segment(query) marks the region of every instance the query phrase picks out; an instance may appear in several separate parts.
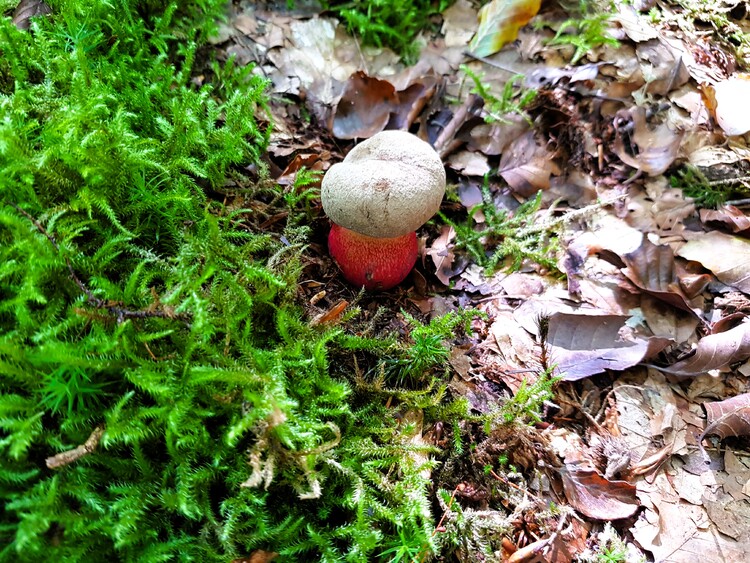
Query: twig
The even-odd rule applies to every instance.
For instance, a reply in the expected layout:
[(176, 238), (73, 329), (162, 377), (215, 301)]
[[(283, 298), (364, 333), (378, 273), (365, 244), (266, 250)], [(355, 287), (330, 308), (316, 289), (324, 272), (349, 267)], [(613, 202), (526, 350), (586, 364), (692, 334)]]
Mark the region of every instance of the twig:
[(46, 458), (45, 462), (48, 469), (58, 469), (70, 464), (95, 451), (105, 431), (105, 427), (101, 425), (95, 428), (84, 444), (78, 446), (74, 449), (59, 453), (51, 457)]
[(494, 470), (490, 470), (489, 473), (492, 477), (508, 486), (517, 490), (525, 494), (530, 496), (540, 502), (544, 502), (542, 499), (527, 489), (525, 489), (511, 482), (506, 478), (499, 476)]
[(557, 540), (558, 536), (562, 535), (566, 535), (572, 531), (572, 524), (565, 529), (565, 525), (570, 515), (568, 512), (564, 512), (561, 516), (556, 529), (549, 537), (538, 540), (518, 550), (507, 559), (507, 563), (523, 563), (529, 561), (536, 560), (541, 555), (545, 554), (549, 549)]
[[(178, 314), (168, 308), (140, 310), (135, 311), (123, 307), (116, 302), (98, 298), (93, 293), (76, 274), (69, 259), (65, 256), (64, 258), (70, 277), (86, 297), (88, 303), (95, 308), (104, 310), (116, 318), (119, 323), (129, 318), (160, 318), (177, 319), (189, 323), (190, 317), (182, 313)], [(59, 254), (60, 248), (53, 235), (49, 233), (41, 223), (27, 212), (14, 203), (9, 203), (13, 208), (29, 220), (36, 227), (38, 231), (46, 237)]]

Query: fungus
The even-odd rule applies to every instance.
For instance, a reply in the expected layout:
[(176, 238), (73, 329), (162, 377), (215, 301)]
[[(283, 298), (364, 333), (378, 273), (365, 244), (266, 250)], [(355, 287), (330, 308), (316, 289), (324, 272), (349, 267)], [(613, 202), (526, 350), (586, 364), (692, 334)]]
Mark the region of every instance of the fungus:
[(400, 283), (409, 273), (416, 262), (417, 254), (416, 230), (434, 215), (439, 208), (445, 191), (445, 171), (440, 158), (431, 146), (410, 133), (402, 131), (383, 131), (354, 147), (341, 163), (333, 165), (325, 175), (321, 188), (321, 198), (324, 210), (334, 224), (329, 235), (329, 251), (349, 283), (369, 289), (388, 289)]

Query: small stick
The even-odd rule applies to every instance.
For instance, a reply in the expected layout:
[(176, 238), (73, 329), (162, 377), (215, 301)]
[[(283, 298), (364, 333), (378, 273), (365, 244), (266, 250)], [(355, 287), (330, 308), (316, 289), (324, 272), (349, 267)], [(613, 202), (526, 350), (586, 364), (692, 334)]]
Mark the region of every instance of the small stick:
[(105, 430), (105, 426), (101, 425), (95, 428), (84, 444), (78, 446), (74, 449), (59, 453), (51, 457), (46, 458), (45, 462), (48, 469), (58, 469), (76, 461), (87, 455), (91, 454), (96, 450)]

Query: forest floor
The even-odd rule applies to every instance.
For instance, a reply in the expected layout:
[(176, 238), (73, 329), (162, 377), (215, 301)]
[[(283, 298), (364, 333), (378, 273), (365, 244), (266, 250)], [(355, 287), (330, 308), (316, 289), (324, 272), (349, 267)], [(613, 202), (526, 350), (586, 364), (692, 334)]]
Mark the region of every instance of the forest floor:
[[(748, 147), (750, 78), (737, 72), (748, 67), (750, 28), (743, 3), (715, 0), (699, 4), (621, 3), (607, 16), (582, 13), (573, 19), (554, 3), (547, 4), (499, 53), (479, 57), (469, 54), (469, 42), (477, 31), (477, 6), (460, 0), (433, 21), (437, 32), (423, 32), (420, 58), (408, 67), (391, 50), (364, 46), (334, 19), (299, 6), (240, 1), (214, 44), (219, 59), (234, 56), (240, 65), (252, 64), (271, 81), (273, 130), (268, 162), (272, 180), (291, 191), (300, 169), (324, 172), (357, 142), (385, 129), (407, 129), (432, 144), (445, 163), (450, 185), (439, 216), (419, 231), (420, 257), (412, 275), (393, 291), (363, 294), (344, 283), (325, 246), (329, 223), (313, 190), (306, 222), (313, 230), (298, 295), (312, 320), (333, 325), (355, 303), (384, 330), (408, 334), (404, 313), (429, 319), (453, 310), (476, 309), (484, 314), (469, 337), (450, 343), (450, 393), (467, 398), (474, 414), (489, 414), (515, 395), (535, 389), (536, 378), (549, 367), (559, 379), (535, 422), (482, 440), (461, 467), (445, 465), (433, 471), (434, 484), (450, 491), (437, 532), (465, 526), (454, 556), (463, 561), (484, 560), (475, 550), (492, 528), (506, 530), (497, 557), (510, 561), (640, 561), (741, 561), (750, 550), (750, 362), (750, 239), (750, 151)], [(261, 198), (251, 203), (257, 228), (279, 232), (287, 217), (282, 207)], [(444, 445), (447, 431), (438, 424), (420, 429), (423, 443)], [(489, 14), (498, 29), (515, 15)]]

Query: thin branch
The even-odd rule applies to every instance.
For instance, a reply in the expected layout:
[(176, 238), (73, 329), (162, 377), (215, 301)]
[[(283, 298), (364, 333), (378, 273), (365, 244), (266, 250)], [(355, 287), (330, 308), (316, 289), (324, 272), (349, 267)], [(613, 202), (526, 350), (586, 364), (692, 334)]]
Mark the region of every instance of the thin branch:
[[(151, 307), (145, 310), (133, 310), (123, 307), (117, 302), (96, 297), (93, 293), (78, 276), (68, 258), (64, 257), (69, 276), (85, 296), (88, 304), (97, 309), (103, 309), (116, 318), (119, 323), (127, 319), (159, 318), (176, 319), (185, 322), (189, 322), (191, 316), (181, 313), (177, 315), (171, 308), (162, 306), (158, 309)], [(29, 220), (36, 227), (38, 231), (46, 237), (59, 254), (60, 248), (53, 235), (49, 233), (41, 223), (27, 212), (14, 203), (9, 203), (13, 208)]]
[(51, 457), (46, 458), (45, 462), (48, 469), (58, 469), (74, 462), (92, 453), (96, 450), (105, 430), (105, 426), (101, 425), (95, 428), (84, 444), (78, 446), (74, 449), (59, 453)]

